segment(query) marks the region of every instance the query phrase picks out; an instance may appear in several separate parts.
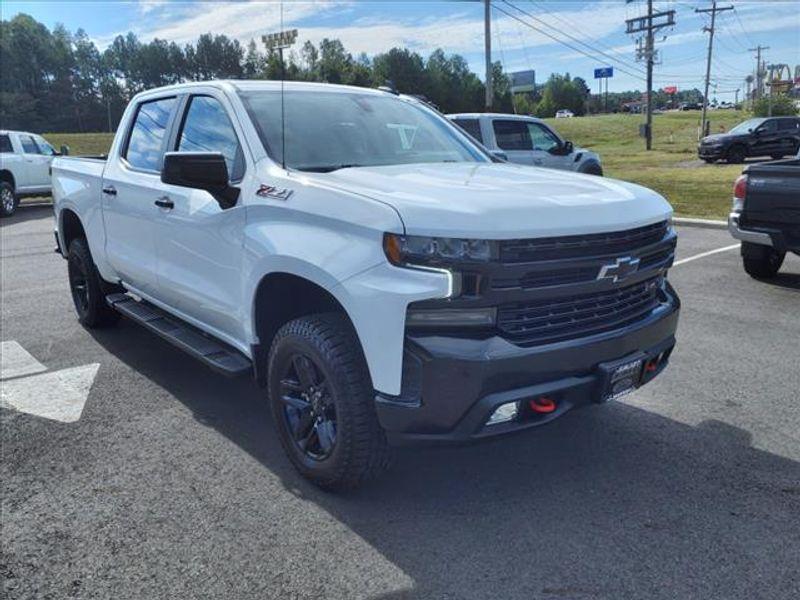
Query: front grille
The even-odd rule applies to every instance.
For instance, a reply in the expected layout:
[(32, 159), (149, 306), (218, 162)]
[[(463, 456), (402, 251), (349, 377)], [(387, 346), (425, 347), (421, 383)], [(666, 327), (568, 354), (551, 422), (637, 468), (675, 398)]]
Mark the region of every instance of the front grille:
[(633, 285), (605, 292), (563, 297), (557, 299), (501, 305), (498, 311), (498, 328), (504, 336), (522, 346), (556, 342), (614, 330), (642, 319), (659, 304), (658, 292), (663, 280), (662, 275)]
[(534, 262), (572, 258), (582, 258), (609, 255), (616, 255), (633, 251), (662, 240), (667, 233), (669, 226), (667, 220), (654, 224), (624, 231), (589, 235), (580, 235), (533, 239), (506, 240), (500, 243), (500, 259), (502, 263)]

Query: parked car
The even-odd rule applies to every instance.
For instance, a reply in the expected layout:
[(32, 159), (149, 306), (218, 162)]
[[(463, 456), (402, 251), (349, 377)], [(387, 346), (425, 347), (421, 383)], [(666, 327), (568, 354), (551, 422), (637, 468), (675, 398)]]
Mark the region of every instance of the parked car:
[(777, 275), (788, 251), (800, 255), (800, 151), (795, 158), (773, 162), (751, 165), (745, 168), (742, 175), (735, 181), (732, 210), (729, 216), (729, 229), (734, 238), (741, 240), (741, 253), (745, 272), (756, 278), (768, 278)]
[(788, 155), (795, 155), (800, 147), (800, 117), (774, 117), (770, 118), (753, 118), (739, 124), (726, 133), (713, 134), (702, 138), (698, 146), (698, 156), (703, 160), (710, 163), (724, 158), (728, 163), (742, 163), (747, 157), (756, 157), (769, 156), (776, 160)]
[(572, 118), (575, 116), (573, 112), (567, 109), (561, 109), (556, 112), (555, 117), (555, 118), (559, 119), (560, 118)]
[(679, 105), (679, 111), (685, 111), (702, 110), (702, 103), (692, 102), (684, 102)]
[(59, 154), (48, 141), (39, 135), (27, 132), (1, 130), (0, 135), (0, 216), (6, 217), (15, 213), (21, 197), (49, 195), (51, 191), (49, 168), (53, 157)]
[(577, 148), (569, 141), (565, 140), (540, 119), (528, 116), (487, 113), (464, 113), (446, 115), (455, 123), (490, 151), (514, 163), (572, 171), (594, 175), (603, 175), (600, 157), (595, 153), (582, 148)]
[(67, 260), (70, 290), (79, 321), (88, 328), (110, 325), (122, 313), (226, 375), (252, 374), (265, 388), (276, 430), (297, 471), (325, 488), (352, 487), (386, 467), (390, 441), (469, 441), (540, 426), (579, 406), (613, 400), (650, 381), (666, 367), (675, 341), (680, 302), (666, 278), (677, 243), (669, 203), (655, 192), (630, 183), (492, 161), (486, 150), (431, 108), (411, 97), (362, 88), (295, 82), (239, 81), (182, 84), (137, 94), (126, 109), (107, 159), (56, 158), (53, 168), (57, 247)]

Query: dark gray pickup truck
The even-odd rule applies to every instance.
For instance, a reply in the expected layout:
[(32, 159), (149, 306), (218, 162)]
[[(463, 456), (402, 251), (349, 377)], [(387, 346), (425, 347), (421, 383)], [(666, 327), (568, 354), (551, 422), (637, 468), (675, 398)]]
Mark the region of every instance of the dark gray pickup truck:
[(756, 278), (767, 278), (776, 275), (788, 251), (800, 255), (800, 152), (795, 158), (747, 166), (734, 185), (733, 207), (729, 217), (729, 229), (733, 237), (742, 241), (741, 251), (745, 272)]

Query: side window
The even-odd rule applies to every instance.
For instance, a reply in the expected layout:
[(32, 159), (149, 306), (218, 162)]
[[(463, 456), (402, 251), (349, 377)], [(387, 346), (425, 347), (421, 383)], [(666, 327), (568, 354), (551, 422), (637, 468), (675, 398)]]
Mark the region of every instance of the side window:
[(778, 129), (782, 131), (797, 131), (800, 127), (800, 121), (792, 119), (783, 119), (778, 122)]
[(777, 127), (777, 122), (774, 118), (770, 120), (766, 121), (757, 129), (761, 133), (772, 133), (776, 131)]
[(136, 168), (154, 171), (160, 171), (161, 165), (163, 144), (171, 114), (175, 106), (176, 98), (168, 98), (142, 103), (139, 107), (131, 130), (125, 155), (126, 159), (130, 165)]
[(536, 123), (528, 123), (528, 126), (535, 150), (550, 151), (557, 147), (561, 144), (558, 139), (553, 133), (543, 126)]
[(19, 138), (23, 149), (23, 153), (28, 154), (42, 154), (38, 147), (35, 141), (31, 136), (27, 135), (20, 135)]
[(235, 131), (225, 109), (217, 99), (207, 96), (195, 96), (191, 98), (178, 141), (178, 151), (195, 152), (221, 152), (225, 158), (229, 174), (232, 181), (240, 180), (244, 173), (244, 156)]
[(480, 127), (480, 122), (476, 119), (455, 119), (454, 123), (475, 139), (481, 143), (483, 143), (483, 138)]
[(526, 122), (514, 120), (497, 120), (492, 123), (498, 146), (504, 150), (532, 150), (533, 146), (528, 127)]
[(56, 152), (52, 145), (50, 144), (40, 136), (36, 136), (35, 141), (39, 148), (41, 153), (45, 155), (52, 156), (56, 154)]
[(5, 134), (0, 136), (0, 153), (13, 153), (13, 149), (9, 135)]

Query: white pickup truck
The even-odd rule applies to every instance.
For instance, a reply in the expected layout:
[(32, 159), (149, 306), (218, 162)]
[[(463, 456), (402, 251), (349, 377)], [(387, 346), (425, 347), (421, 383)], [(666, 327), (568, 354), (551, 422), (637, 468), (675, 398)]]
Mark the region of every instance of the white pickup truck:
[(16, 211), (20, 198), (28, 196), (50, 195), (51, 188), (49, 167), (53, 157), (59, 154), (42, 136), (28, 132), (0, 130), (0, 216), (11, 216)]
[(616, 399), (650, 380), (664, 369), (675, 342), (680, 301), (666, 279), (676, 244), (669, 203), (649, 189), (609, 179), (496, 162), (466, 134), (417, 99), (377, 90), (318, 84), (264, 82), (231, 81), (183, 84), (137, 94), (126, 110), (106, 161), (57, 157), (53, 170), (57, 244), (66, 260), (77, 317), (87, 328), (111, 324), (122, 313), (226, 375), (252, 374), (265, 387), (279, 437), (291, 461), (304, 476), (329, 489), (354, 486), (385, 468), (393, 442), (466, 441), (539, 426), (579, 406)]

